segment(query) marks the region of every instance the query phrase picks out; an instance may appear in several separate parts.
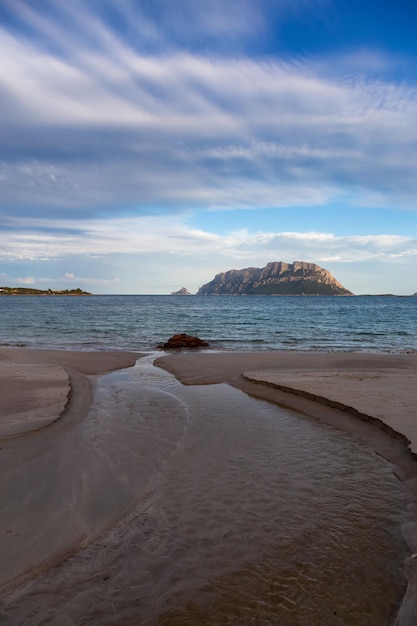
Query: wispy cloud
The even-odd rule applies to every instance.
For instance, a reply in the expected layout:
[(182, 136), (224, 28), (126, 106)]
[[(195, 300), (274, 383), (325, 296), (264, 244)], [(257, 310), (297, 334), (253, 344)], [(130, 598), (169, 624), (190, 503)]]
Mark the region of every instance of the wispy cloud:
[[(280, 258), (325, 261), (329, 260), (341, 262), (388, 258), (417, 256), (417, 240), (403, 236), (386, 235), (338, 236), (323, 232), (264, 232), (252, 233), (242, 229), (222, 235), (191, 227), (183, 218), (160, 216), (136, 216), (128, 218), (112, 218), (105, 220), (85, 220), (77, 231), (73, 231), (72, 220), (28, 220), (26, 231), (10, 227), (6, 241), (2, 245), (0, 258), (7, 259), (11, 258), (41, 260), (84, 256), (95, 257), (122, 254), (139, 256), (154, 253), (164, 255), (174, 254), (178, 257), (192, 257), (196, 255), (221, 255), (228, 258), (229, 262), (256, 259)], [(74, 280), (72, 272), (64, 275), (67, 280)]]
[[(113, 279), (100, 279), (96, 277), (92, 277), (78, 276), (71, 272), (65, 272), (63, 276), (59, 278), (64, 282), (74, 285), (90, 285), (96, 287), (101, 286), (109, 287), (107, 286), (118, 286), (121, 280), (117, 277)], [(43, 282), (50, 282), (50, 278), (46, 279), (39, 279)]]
[[(182, 272), (182, 260), (194, 258), (194, 268), (212, 262), (216, 269), (264, 263), (271, 259), (315, 261), (324, 265), (364, 262), (401, 263), (416, 257), (415, 232), (400, 237), (389, 233), (369, 236), (360, 221), (360, 208), (390, 209), (391, 213), (416, 210), (417, 182), (417, 88), (414, 81), (397, 79), (410, 60), (397, 52), (362, 47), (312, 55), (307, 52), (274, 54), (262, 50), (271, 39), (279, 50), (289, 21), (320, 18), (330, 30), (335, 3), (331, 0), (212, 0), (208, 2), (157, 0), (150, 2), (126, 0), (62, 1), (5, 0), (0, 5), (0, 230), (8, 235), (1, 240), (0, 259), (24, 265), (18, 280), (34, 275), (28, 263), (57, 262), (60, 282), (87, 284), (92, 279), (110, 287), (132, 259), (175, 259)], [(208, 211), (213, 224), (241, 208), (240, 214), (268, 207), (274, 216), (293, 211), (293, 226), (278, 227), (266, 218), (254, 230), (244, 225), (199, 228), (197, 216)], [(297, 207), (332, 208), (335, 215), (346, 206), (357, 209), (355, 224), (345, 221), (344, 236), (332, 235), (332, 227), (306, 226), (298, 220)], [(74, 260), (110, 258), (111, 276), (89, 274)], [(126, 259), (118, 268), (115, 259)]]
[(35, 282), (35, 277), (33, 276), (25, 276), (27, 277), (17, 278), (16, 281), (17, 283), (23, 285), (33, 285)]
[[(180, 51), (169, 55), (143, 55), (96, 15), (94, 31), (98, 49), (84, 42), (83, 32), (67, 33), (59, 21), (44, 21), (34, 9), (20, 3), (22, 17), (42, 37), (61, 43), (66, 54), (58, 55), (34, 39), (24, 39), (3, 29), (0, 39), (1, 130), (3, 138), (0, 153), (1, 209), (70, 208), (88, 211), (134, 208), (139, 211), (155, 207), (259, 207), (322, 203), (353, 191), (360, 202), (386, 206), (391, 203), (414, 210), (416, 190), (417, 93), (415, 88), (357, 74), (335, 77), (331, 61), (324, 59), (318, 66), (304, 62), (254, 61), (247, 58), (210, 58)], [(75, 8), (67, 9), (75, 19)]]

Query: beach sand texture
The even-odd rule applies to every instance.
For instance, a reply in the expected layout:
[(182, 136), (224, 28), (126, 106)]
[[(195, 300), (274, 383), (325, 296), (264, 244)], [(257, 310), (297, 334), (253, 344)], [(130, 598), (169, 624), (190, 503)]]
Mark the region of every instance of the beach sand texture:
[[(64, 411), (70, 398), (71, 381), (86, 375), (95, 375), (130, 366), (134, 364), (140, 354), (125, 352), (78, 352), (46, 350), (4, 349), (0, 350), (0, 440), (20, 435), (43, 428), (57, 420)], [(84, 405), (88, 406), (90, 398), (88, 392), (83, 399)]]
[[(57, 472), (63, 471), (57, 489), (66, 491), (70, 464), (60, 461), (70, 452), (59, 447), (60, 434), (87, 415), (91, 401), (91, 381), (96, 374), (132, 366), (141, 355), (135, 353), (115, 352), (73, 352), (46, 350), (0, 349), (0, 472), (6, 472), (39, 455), (39, 474), (31, 477), (32, 484), (19, 484), (19, 471), (15, 472), (16, 482), (6, 495), (10, 500), (32, 498), (33, 518), (15, 520), (7, 512), (7, 502), (2, 504), (7, 513), (2, 516), (0, 535), (2, 559), (0, 563), (0, 583), (4, 589), (24, 575), (57, 562), (81, 533), (87, 542), (92, 530), (84, 517), (72, 518), (65, 523), (65, 508), (55, 511), (57, 486), (41, 502), (29, 494), (36, 493), (35, 486), (39, 480), (48, 482), (48, 468), (55, 466)], [(336, 416), (335, 408), (344, 410), (350, 419), (345, 429), (355, 432), (355, 423), (369, 418), (372, 434), (378, 425), (407, 442), (413, 455), (417, 452), (417, 433), (415, 409), (417, 405), (417, 355), (383, 355), (355, 353), (217, 353), (204, 352), (169, 355), (158, 358), (155, 364), (173, 373), (183, 384), (206, 384), (226, 382), (255, 396), (285, 405), (334, 423), (338, 426), (345, 427)], [(410, 511), (417, 515), (417, 465), (404, 446), (404, 453), (388, 459), (396, 465), (396, 473), (406, 485)], [(417, 607), (416, 599), (417, 559), (409, 558), (406, 564), (409, 580), (408, 591), (396, 622), (397, 626), (410, 626), (416, 623)], [(411, 552), (417, 552), (417, 525), (410, 521), (403, 530)], [(40, 518), (44, 520), (42, 536), (33, 534), (32, 529)], [(35, 434), (40, 427), (47, 436), (40, 439)], [(45, 451), (53, 441), (55, 445), (50, 457)], [(57, 527), (61, 527), (61, 536), (52, 537)], [(79, 464), (83, 468), (83, 458), (71, 459)], [(317, 411), (319, 405), (327, 407), (328, 412)], [(98, 464), (92, 471), (101, 471)], [(2, 448), (2, 440), (9, 445)]]
[(62, 414), (69, 399), (70, 389), (69, 376), (62, 366), (41, 364), (18, 364), (10, 363), (0, 363), (0, 439), (21, 435), (44, 427), (52, 423)]
[[(81, 512), (78, 519), (70, 514), (72, 507), (65, 504), (65, 498), (71, 499), (82, 493), (86, 503), (89, 497), (87, 490), (74, 491), (74, 476), (78, 474), (81, 481), (85, 461), (82, 457), (82, 449), (68, 438), (64, 442), (62, 434), (68, 432), (88, 414), (92, 399), (91, 376), (113, 370), (132, 366), (140, 355), (136, 353), (112, 352), (71, 352), (47, 350), (0, 349), (0, 474), (9, 477), (3, 481), (0, 532), (0, 586), (43, 564), (52, 563), (83, 536), (87, 537), (93, 529), (84, 519)], [(29, 462), (33, 470), (28, 473), (26, 466)], [(94, 472), (94, 465), (89, 469)]]

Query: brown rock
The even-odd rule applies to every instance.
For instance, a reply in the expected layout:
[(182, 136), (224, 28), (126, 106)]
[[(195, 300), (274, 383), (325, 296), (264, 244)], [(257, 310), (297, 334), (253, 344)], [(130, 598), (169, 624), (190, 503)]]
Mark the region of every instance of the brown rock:
[(184, 333), (173, 335), (167, 342), (159, 347), (165, 350), (175, 350), (187, 348), (189, 349), (193, 349), (201, 347), (207, 347), (210, 345), (205, 341), (198, 338), (199, 337), (190, 336)]

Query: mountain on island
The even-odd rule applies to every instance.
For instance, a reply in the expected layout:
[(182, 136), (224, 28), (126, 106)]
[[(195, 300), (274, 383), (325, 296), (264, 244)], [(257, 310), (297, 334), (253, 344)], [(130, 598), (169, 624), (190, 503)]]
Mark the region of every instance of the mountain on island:
[(263, 268), (257, 268), (251, 267), (239, 270), (230, 270), (216, 275), (214, 279), (200, 288), (197, 295), (354, 295), (334, 278), (330, 272), (313, 263), (297, 262), (290, 264), (282, 262), (270, 262)]

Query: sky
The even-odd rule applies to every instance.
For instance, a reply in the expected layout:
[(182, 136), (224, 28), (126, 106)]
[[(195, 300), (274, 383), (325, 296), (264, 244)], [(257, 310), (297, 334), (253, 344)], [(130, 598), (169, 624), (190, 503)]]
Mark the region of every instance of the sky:
[(221, 271), (262, 266), (271, 261), (306, 261), (325, 267), (352, 293), (412, 295), (417, 290), (417, 3), (403, 0), (228, 0), (0, 0), (0, 285), (61, 289), (83, 288), (94, 293), (135, 294), (168, 294), (185, 286), (192, 294)]

